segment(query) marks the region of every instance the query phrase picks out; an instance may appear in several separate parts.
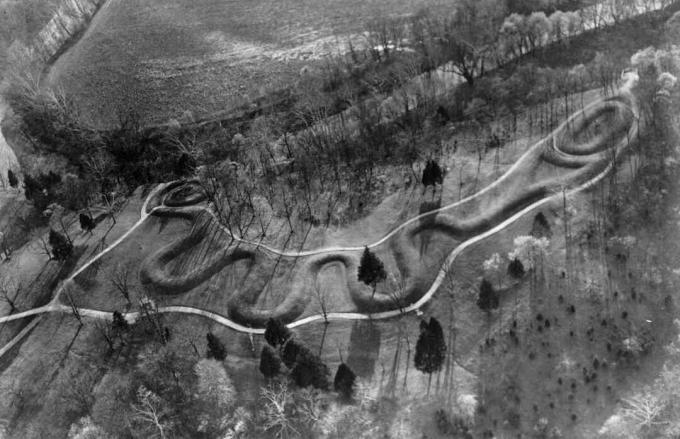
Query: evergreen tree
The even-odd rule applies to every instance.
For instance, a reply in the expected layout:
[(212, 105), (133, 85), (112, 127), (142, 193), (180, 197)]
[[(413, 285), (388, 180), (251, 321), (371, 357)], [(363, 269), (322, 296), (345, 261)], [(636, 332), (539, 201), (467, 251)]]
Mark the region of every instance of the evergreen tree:
[(494, 309), (498, 308), (499, 304), (499, 295), (495, 290), (490, 282), (485, 279), (483, 279), (480, 285), (478, 297), (477, 304), (480, 309), (484, 311), (489, 312)]
[(534, 217), (531, 233), (531, 237), (540, 238), (544, 237), (549, 238), (551, 237), (551, 229), (549, 224), (545, 216), (541, 211)]
[(512, 277), (518, 279), (524, 276), (525, 272), (522, 262), (517, 258), (516, 258), (509, 263), (507, 273)]
[(312, 386), (318, 389), (327, 390), (330, 385), (329, 379), (330, 373), (329, 369), (318, 356), (313, 354), (309, 349), (303, 347), (298, 354), (296, 362), (291, 372), (291, 376), (295, 382), (300, 387), (305, 387)]
[(80, 213), (79, 218), (80, 226), (83, 231), (87, 231), (89, 232), (94, 229), (95, 225), (94, 221), (91, 216), (87, 215), (88, 214)]
[(115, 330), (123, 331), (127, 331), (129, 327), (129, 325), (127, 321), (122, 314), (118, 311), (113, 311), (112, 325)]
[(435, 160), (429, 159), (426, 163), (422, 176), (422, 183), (425, 187), (430, 186), (434, 186), (437, 184), (442, 184), (444, 175), (441, 167)]
[(354, 391), (354, 386), (356, 378), (355, 374), (345, 363), (341, 363), (338, 368), (334, 380), (334, 389), (343, 399), (349, 400), (352, 398)]
[(259, 369), (262, 374), (267, 378), (271, 378), (277, 375), (280, 371), (281, 366), (281, 362), (277, 355), (270, 346), (264, 345), (261, 352), (260, 362)]
[(432, 171), (431, 169), (432, 176), (432, 180), (434, 184), (443, 184), (444, 174), (443, 170), (439, 164), (436, 161), (432, 160)]
[(378, 282), (385, 280), (387, 275), (382, 261), (366, 247), (360, 261), (360, 265), (358, 269), (358, 280), (363, 282), (363, 283), (372, 287), (374, 293)]
[(291, 331), (278, 319), (271, 318), (266, 322), (264, 337), (268, 344), (274, 347), (284, 344), (292, 335)]
[(281, 352), (281, 359), (288, 369), (292, 369), (296, 363), (298, 355), (306, 348), (295, 340), (290, 338), (283, 346)]
[(8, 169), (7, 174), (9, 184), (12, 188), (16, 188), (18, 185), (18, 180), (14, 172), (10, 169)]
[(49, 235), (48, 242), (51, 248), (52, 253), (52, 257), (56, 260), (61, 261), (68, 259), (72, 253), (73, 249), (73, 245), (69, 239), (65, 235), (58, 232), (51, 228)]
[(424, 373), (429, 374), (428, 389), (429, 394), (429, 384), (433, 373), (440, 370), (445, 360), (446, 345), (442, 328), (438, 321), (432, 317), (429, 322), (421, 321), (420, 326), (420, 334), (416, 344), (416, 350), (414, 360), (416, 369)]
[(221, 361), (225, 360), (227, 355), (226, 349), (221, 341), (213, 334), (210, 332), (206, 334), (207, 342), (207, 358), (211, 358), (216, 360)]
[(421, 179), (423, 186), (428, 187), (426, 186), (434, 185), (432, 171), (432, 161), (428, 159), (422, 173), (422, 179)]

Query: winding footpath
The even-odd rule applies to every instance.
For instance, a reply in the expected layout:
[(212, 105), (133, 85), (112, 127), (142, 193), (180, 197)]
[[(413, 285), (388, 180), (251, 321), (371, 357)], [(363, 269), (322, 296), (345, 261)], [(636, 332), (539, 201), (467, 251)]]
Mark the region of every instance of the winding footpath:
[[(451, 265), (464, 250), (478, 242), (504, 229), (523, 216), (537, 208), (563, 196), (562, 192), (557, 192), (529, 205), (487, 230), (461, 243), (447, 257), (427, 291), (419, 300), (404, 308), (375, 313), (333, 312), (313, 315), (291, 322), (287, 327), (294, 328), (315, 322), (347, 320), (388, 319), (418, 310), (432, 298), (445, 279)], [(59, 303), (59, 298), (66, 285), (96, 261), (114, 249), (128, 237), (156, 211), (167, 207), (162, 203), (150, 209), (149, 204), (168, 184), (161, 184), (151, 191), (142, 206), (139, 220), (124, 234), (78, 269), (63, 283), (59, 286), (52, 300), (48, 305), (0, 318), (0, 324), (37, 315), (28, 325), (7, 344), (0, 349), (0, 357), (12, 348), (38, 324), (42, 315), (53, 312), (72, 313), (71, 307)], [(473, 195), (435, 210), (414, 217), (406, 221), (368, 247), (375, 247), (385, 242), (405, 227), (435, 212), (443, 212), (481, 195), (501, 185), (530, 151), (525, 153), (498, 179)], [(264, 329), (245, 326), (219, 314), (190, 306), (167, 306), (158, 308), (158, 313), (177, 313), (202, 316), (237, 331), (252, 334), (264, 334)], [(223, 227), (224, 231), (240, 242), (246, 243), (276, 255), (291, 257), (300, 257), (335, 252), (361, 251), (365, 247), (328, 247), (297, 252), (284, 251), (248, 241), (232, 234), (229, 230)], [(572, 195), (592, 187), (608, 174), (614, 165), (610, 162), (599, 174), (579, 186), (566, 191), (566, 195)], [(93, 318), (111, 320), (112, 312), (83, 308), (78, 308), (78, 313), (82, 316)], [(621, 89), (621, 93), (631, 94), (631, 90), (639, 79), (635, 73), (628, 73), (624, 78), (624, 84)], [(141, 317), (141, 312), (132, 312), (125, 315), (128, 322), (133, 323)], [(562, 128), (582, 112), (578, 112), (562, 124), (555, 132)], [(600, 104), (605, 100), (599, 100), (581, 111), (586, 111), (596, 105)], [(553, 146), (558, 153), (563, 153), (554, 141)], [(215, 216), (208, 207), (203, 207), (205, 211)], [(631, 108), (637, 119), (637, 108)]]

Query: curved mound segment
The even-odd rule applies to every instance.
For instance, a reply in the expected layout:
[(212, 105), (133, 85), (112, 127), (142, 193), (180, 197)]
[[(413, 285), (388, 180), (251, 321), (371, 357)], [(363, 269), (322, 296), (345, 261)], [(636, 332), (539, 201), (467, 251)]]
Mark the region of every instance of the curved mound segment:
[[(259, 328), (264, 327), (268, 319), (272, 318), (280, 320), (285, 323), (289, 323), (301, 316), (309, 304), (312, 296), (309, 292), (307, 288), (301, 288), (295, 284), (285, 296), (281, 302), (270, 308), (266, 308), (257, 304), (265, 290), (267, 280), (261, 277), (256, 288), (243, 288), (236, 291), (230, 298), (228, 304), (228, 316), (235, 321), (246, 326)], [(271, 288), (278, 288), (274, 286)]]
[(579, 168), (595, 163), (611, 161), (616, 158), (623, 148), (631, 142), (637, 129), (634, 112), (631, 103), (624, 97), (618, 97), (596, 103), (573, 115), (547, 139), (542, 157), (546, 162), (560, 167), (573, 168)]
[(195, 220), (194, 227), (189, 235), (162, 248), (145, 260), (142, 265), (140, 272), (140, 281), (161, 294), (178, 294), (191, 290), (207, 280), (228, 265), (240, 260), (246, 259), (253, 263), (257, 262), (257, 253), (246, 245), (236, 248), (228, 248), (228, 242), (212, 242), (213, 246), (217, 245), (223, 249), (202, 259), (200, 264), (190, 264), (183, 266), (183, 270), (172, 270), (174, 262), (185, 255), (208, 239), (221, 239), (219, 235), (215, 238), (215, 234), (212, 225), (213, 219), (202, 210), (192, 209), (176, 210), (161, 209), (154, 211), (154, 215), (182, 217)]
[(188, 181), (171, 189), (166, 191), (163, 202), (165, 206), (172, 207), (179, 207), (195, 205), (202, 202), (207, 198), (205, 192), (197, 181)]
[[(496, 186), (483, 191), (463, 203), (424, 215), (419, 221), (411, 223), (392, 237), (388, 243), (388, 251), (394, 259), (396, 271), (403, 279), (398, 298), (393, 291), (386, 294), (375, 294), (368, 288), (350, 288), (351, 297), (359, 309), (371, 312), (383, 312), (417, 303), (429, 289), (432, 282), (432, 266), (424, 262), (422, 247), (424, 235), (435, 232), (439, 238), (434, 239), (429, 252), (439, 250), (441, 254), (449, 254), (464, 241), (490, 230), (520, 212), (549, 197), (563, 188), (576, 187), (605, 172), (635, 137), (637, 127), (633, 103), (629, 97), (623, 96), (599, 102), (572, 116), (549, 136), (532, 147), (516, 164), (511, 171), (504, 175)], [(357, 272), (348, 270), (351, 277)]]

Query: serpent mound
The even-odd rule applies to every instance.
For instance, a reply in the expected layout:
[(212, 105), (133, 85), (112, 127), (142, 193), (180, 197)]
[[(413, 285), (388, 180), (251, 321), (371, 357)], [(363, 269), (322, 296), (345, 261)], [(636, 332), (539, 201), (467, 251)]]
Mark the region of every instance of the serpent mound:
[[(290, 323), (306, 314), (305, 320), (318, 320), (319, 316), (310, 316), (312, 299), (318, 292), (319, 273), (327, 267), (341, 267), (332, 278), (343, 285), (333, 291), (350, 296), (345, 300), (332, 303), (351, 303), (352, 309), (328, 310), (330, 318), (390, 317), (421, 306), (436, 291), (453, 259), (469, 245), (501, 229), (565, 189), (580, 190), (595, 182), (613, 166), (637, 134), (636, 107), (632, 96), (625, 94), (595, 103), (576, 113), (545, 138), (535, 144), (498, 180), (471, 197), (413, 218), (370, 247), (385, 264), (386, 271), (399, 282), (386, 282), (375, 290), (359, 282), (357, 274), (362, 248), (353, 247), (295, 253), (284, 252), (243, 241), (221, 228), (206, 207), (195, 205), (206, 197), (195, 183), (171, 184), (163, 192), (164, 207), (154, 208), (154, 215), (182, 217), (193, 221), (195, 226), (189, 235), (159, 250), (143, 263), (140, 280), (162, 294), (181, 294), (206, 281), (230, 264), (245, 260), (252, 267), (261, 266), (265, 274), (274, 257), (293, 260), (291, 284), (277, 284), (257, 278), (246, 288), (235, 288), (227, 302), (227, 315), (236, 322), (252, 328), (262, 327), (272, 317)], [(207, 241), (210, 250), (200, 263), (177, 269), (177, 260)], [(282, 292), (275, 303), (262, 301), (263, 290), (272, 288)]]

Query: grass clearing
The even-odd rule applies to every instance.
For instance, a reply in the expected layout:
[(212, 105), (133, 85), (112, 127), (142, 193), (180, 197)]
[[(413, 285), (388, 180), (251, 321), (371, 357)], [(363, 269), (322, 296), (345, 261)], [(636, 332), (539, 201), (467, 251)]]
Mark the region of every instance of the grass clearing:
[(364, 23), (377, 17), (413, 14), (423, 7), (448, 8), (442, 0), (367, 2), (354, 0), (326, 1), (322, 4), (314, 0), (255, 1), (187, 0), (160, 1), (125, 0), (105, 3), (80, 40), (54, 63), (50, 72), (50, 82), (63, 86), (67, 93), (81, 104), (84, 116), (92, 118), (91, 122), (106, 124), (117, 119), (121, 111), (134, 110), (147, 122), (164, 122), (170, 118), (180, 118), (187, 110), (196, 116), (203, 116), (233, 107), (270, 90), (284, 88), (295, 80), (301, 67), (333, 51), (346, 35), (362, 31)]

